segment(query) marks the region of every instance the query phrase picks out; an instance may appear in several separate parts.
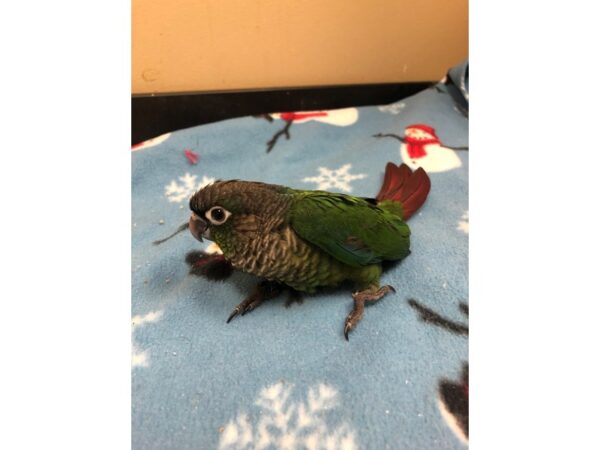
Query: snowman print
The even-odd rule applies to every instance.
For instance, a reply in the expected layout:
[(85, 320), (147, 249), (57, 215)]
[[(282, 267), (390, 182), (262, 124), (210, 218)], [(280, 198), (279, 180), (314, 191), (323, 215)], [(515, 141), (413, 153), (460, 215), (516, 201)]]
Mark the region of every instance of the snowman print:
[(378, 138), (385, 137), (392, 137), (401, 141), (400, 154), (402, 161), (414, 170), (421, 167), (428, 173), (448, 171), (462, 166), (462, 162), (454, 150), (466, 150), (466, 147), (448, 147), (443, 145), (436, 134), (434, 128), (424, 124), (414, 124), (406, 127), (404, 137), (393, 134), (378, 134), (374, 136)]

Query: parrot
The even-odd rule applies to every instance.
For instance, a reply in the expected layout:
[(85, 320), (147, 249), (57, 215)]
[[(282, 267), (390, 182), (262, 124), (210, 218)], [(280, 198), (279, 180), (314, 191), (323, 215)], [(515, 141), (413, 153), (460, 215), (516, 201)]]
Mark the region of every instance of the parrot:
[(410, 253), (410, 229), (406, 222), (424, 203), (430, 191), (431, 183), (428, 175), (421, 167), (413, 171), (405, 164), (397, 165), (391, 162), (386, 165), (383, 183), (375, 199), (317, 190), (304, 190), (260, 182), (235, 180), (215, 181), (196, 192), (189, 200), (191, 215), (188, 223), (179, 228), (188, 228), (197, 240), (207, 239), (216, 243), (222, 251), (222, 258), (234, 268), (263, 279), (252, 294), (234, 308), (226, 323), (253, 310), (265, 301), (276, 297), (286, 287), (298, 292), (312, 294), (321, 288), (336, 287), (347, 281), (354, 283), (353, 308), (344, 321), (344, 336), (346, 340), (363, 317), (365, 305), (376, 302), (395, 289), (389, 285), (380, 286), (383, 262), (404, 260)]
[(191, 273), (204, 275), (211, 279), (224, 279), (234, 268), (263, 278), (251, 295), (235, 307), (227, 319), (228, 324), (235, 316), (247, 314), (265, 301), (277, 297), (286, 286), (297, 301), (300, 293), (314, 294), (319, 288), (336, 287), (347, 281), (354, 283), (353, 306), (344, 323), (344, 337), (348, 340), (350, 331), (354, 330), (364, 315), (365, 305), (376, 302), (395, 289), (391, 285), (379, 286), (384, 263), (401, 261), (410, 254), (410, 229), (406, 222), (425, 202), (431, 188), (431, 181), (422, 166), (412, 171), (406, 164), (397, 165), (389, 161), (386, 166), (382, 185), (375, 199), (317, 190), (304, 190), (254, 181), (230, 180), (218, 180), (198, 190), (189, 200), (191, 218), (169, 236), (153, 242), (157, 245), (188, 229), (195, 238), (201, 242), (206, 239), (216, 242), (223, 254), (209, 255), (192, 251), (185, 260), (193, 267)]

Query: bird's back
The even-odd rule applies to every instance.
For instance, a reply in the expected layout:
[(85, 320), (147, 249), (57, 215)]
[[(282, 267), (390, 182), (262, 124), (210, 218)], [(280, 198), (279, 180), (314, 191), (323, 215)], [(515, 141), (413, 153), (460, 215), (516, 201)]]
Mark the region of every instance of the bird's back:
[(352, 267), (359, 267), (378, 263), (384, 260), (397, 260), (403, 258), (409, 254), (410, 234), (409, 226), (401, 219), (401, 207), (383, 204), (378, 205), (363, 198), (318, 191), (297, 191), (297, 199), (290, 208), (289, 223), (301, 238), (318, 247), (336, 259)]

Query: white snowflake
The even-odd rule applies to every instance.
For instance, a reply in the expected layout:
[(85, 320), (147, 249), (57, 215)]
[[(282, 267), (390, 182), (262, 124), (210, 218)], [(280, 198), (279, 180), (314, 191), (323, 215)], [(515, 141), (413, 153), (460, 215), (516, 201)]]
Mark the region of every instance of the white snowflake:
[(390, 114), (395, 115), (399, 114), (406, 106), (407, 105), (403, 102), (398, 102), (390, 104), (386, 105), (383, 105), (378, 107), (379, 111)]
[(216, 179), (204, 176), (200, 182), (196, 182), (197, 176), (187, 173), (178, 179), (183, 183), (179, 184), (174, 179), (169, 185), (165, 186), (165, 194), (170, 202), (181, 202), (190, 198), (195, 192), (209, 184), (213, 183)]
[(147, 367), (149, 364), (149, 358), (148, 351), (140, 351), (137, 347), (133, 334), (137, 328), (147, 323), (153, 323), (158, 321), (163, 316), (163, 309), (158, 311), (151, 311), (143, 316), (137, 315), (132, 318), (132, 367), (138, 367), (136, 366)]
[(355, 450), (358, 448), (354, 431), (346, 421), (330, 427), (327, 418), (334, 418), (340, 415), (330, 413), (338, 404), (338, 393), (335, 388), (322, 383), (308, 389), (306, 400), (292, 401), (290, 397), (294, 386), (279, 382), (263, 388), (254, 404), (261, 408), (258, 422), (253, 426), (249, 417), (245, 412), (241, 412), (235, 420), (231, 420), (223, 429), (219, 445), (220, 450), (238, 450), (274, 448), (285, 450), (303, 449), (310, 450), (332, 449)]
[(469, 215), (468, 211), (465, 211), (465, 212), (461, 217), (462, 220), (459, 221), (456, 229), (464, 232), (465, 234), (469, 234)]
[(333, 187), (346, 192), (351, 192), (352, 189), (349, 183), (354, 180), (367, 178), (367, 174), (361, 174), (353, 175), (348, 172), (351, 167), (351, 164), (346, 164), (339, 168), (340, 169), (333, 170), (323, 167), (318, 167), (319, 175), (315, 177), (306, 177), (301, 181), (308, 182), (312, 182), (317, 183), (317, 189), (321, 190), (325, 190)]

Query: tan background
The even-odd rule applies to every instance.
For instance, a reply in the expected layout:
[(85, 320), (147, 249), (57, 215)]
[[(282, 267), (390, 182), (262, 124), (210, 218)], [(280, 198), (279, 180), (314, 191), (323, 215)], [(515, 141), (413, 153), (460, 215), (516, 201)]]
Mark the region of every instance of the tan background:
[(149, 93), (234, 90), (244, 89), (437, 80), (442, 78), (448, 68), (468, 57), (468, 0), (132, 0), (132, 88), (134, 94)]

